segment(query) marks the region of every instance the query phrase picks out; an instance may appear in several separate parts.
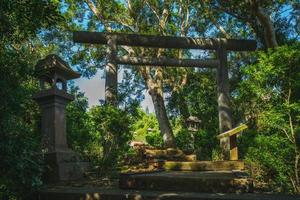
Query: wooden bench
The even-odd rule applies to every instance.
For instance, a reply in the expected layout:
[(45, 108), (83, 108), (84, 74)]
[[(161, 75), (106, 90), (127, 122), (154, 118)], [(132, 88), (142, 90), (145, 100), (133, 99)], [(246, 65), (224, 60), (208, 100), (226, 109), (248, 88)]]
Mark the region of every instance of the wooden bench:
[(238, 160), (238, 154), (237, 139), (237, 135), (244, 130), (248, 128), (249, 127), (245, 124), (241, 124), (241, 125), (237, 127), (220, 134), (216, 137), (220, 140), (221, 143), (222, 139), (230, 137), (229, 138), (229, 160)]

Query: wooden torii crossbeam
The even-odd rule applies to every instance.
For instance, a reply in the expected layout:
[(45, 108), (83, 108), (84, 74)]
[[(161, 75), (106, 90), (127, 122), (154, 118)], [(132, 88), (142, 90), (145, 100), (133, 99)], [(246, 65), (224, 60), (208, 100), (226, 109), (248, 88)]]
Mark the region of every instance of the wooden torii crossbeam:
[(187, 37), (165, 36), (157, 36), (149, 35), (133, 34), (117, 33), (113, 33), (91, 32), (80, 31), (78, 32), (74, 32), (73, 37), (74, 42), (82, 43), (97, 44), (106, 44), (111, 38), (115, 38), (115, 42), (119, 45), (131, 46), (142, 47), (167, 48), (184, 49), (194, 49), (217, 50), (222, 45), (226, 50), (233, 51), (252, 51), (256, 49), (256, 42), (253, 40), (227, 39), (220, 38), (212, 39), (195, 38)]
[[(233, 122), (231, 112), (229, 94), (228, 67), (227, 64), (227, 51), (254, 51), (256, 48), (256, 41), (252, 40), (228, 39), (219, 38), (213, 39), (167, 36), (159, 36), (121, 33), (113, 33), (91, 32), (80, 31), (73, 33), (73, 42), (92, 44), (102, 44), (108, 46), (106, 72), (105, 95), (106, 102), (116, 105), (117, 88), (113, 85), (117, 85), (117, 64), (136, 65), (161, 66), (186, 67), (217, 68), (217, 74), (218, 108), (219, 116), (219, 128), (220, 134), (230, 129), (231, 131)], [(160, 48), (191, 49), (216, 50), (217, 59), (204, 60), (194, 59), (155, 58), (135, 57), (126, 56), (120, 57), (117, 56), (117, 45), (141, 47)], [(236, 137), (230, 137), (221, 138), (221, 147), (223, 151), (225, 159), (230, 160), (230, 140), (236, 140)]]

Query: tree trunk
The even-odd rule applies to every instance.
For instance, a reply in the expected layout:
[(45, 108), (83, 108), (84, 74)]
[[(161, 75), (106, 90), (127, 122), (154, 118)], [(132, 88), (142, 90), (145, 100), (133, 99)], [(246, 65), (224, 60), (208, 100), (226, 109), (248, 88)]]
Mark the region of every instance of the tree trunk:
[(273, 48), (278, 46), (277, 40), (276, 39), (275, 30), (272, 22), (269, 16), (259, 7), (256, 13), (258, 15), (256, 15), (260, 23), (263, 27), (264, 29), (264, 37), (266, 44), (267, 47), (269, 48)]
[(259, 1), (253, 0), (251, 2), (251, 3), (253, 14), (257, 19), (259, 23), (263, 28), (264, 32), (264, 38), (267, 48), (274, 48), (278, 46), (278, 44), (276, 38), (275, 29), (272, 21), (270, 17), (263, 9), (259, 4)]
[(150, 67), (140, 67), (139, 70), (143, 78), (144, 79), (153, 103), (156, 116), (159, 125), (160, 133), (163, 137), (164, 147), (169, 148), (176, 147), (175, 139), (173, 133), (167, 114), (164, 102), (163, 94), (162, 81), (163, 81), (162, 68), (160, 67), (157, 68), (154, 80), (151, 76), (150, 69)]
[(117, 51), (116, 42), (114, 37), (113, 37), (109, 39), (107, 43), (108, 46), (107, 57), (108, 55), (106, 68), (105, 88), (105, 103), (116, 106), (118, 105), (117, 98), (117, 88), (118, 80), (117, 82), (118, 69), (116, 61), (116, 57)]
[(150, 94), (154, 105), (154, 108), (157, 120), (158, 120), (160, 131), (163, 138), (165, 148), (172, 148), (176, 147), (175, 141), (170, 123), (168, 119), (163, 97), (161, 93), (154, 90), (150, 90)]

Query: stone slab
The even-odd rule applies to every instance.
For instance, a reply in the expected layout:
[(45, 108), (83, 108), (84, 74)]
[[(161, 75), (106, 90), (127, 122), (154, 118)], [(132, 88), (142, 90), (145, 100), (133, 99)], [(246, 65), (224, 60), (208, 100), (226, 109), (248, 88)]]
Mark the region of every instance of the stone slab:
[(169, 148), (167, 149), (146, 149), (144, 153), (147, 160), (160, 159), (172, 161), (196, 161), (197, 158), (195, 154), (186, 155), (184, 152), (179, 149)]
[(59, 188), (47, 188), (40, 191), (35, 197), (31, 197), (30, 200), (300, 200), (300, 195), (293, 195), (271, 194), (234, 194), (212, 193), (186, 193), (180, 192), (158, 191), (150, 191), (128, 190), (123, 190), (116, 188), (106, 188), (84, 187), (79, 188), (65, 187)]
[(244, 162), (240, 161), (201, 161), (187, 162), (169, 161), (165, 161), (162, 167), (166, 170), (179, 171), (223, 171), (240, 170), (244, 170), (245, 167)]
[(120, 174), (119, 187), (122, 189), (154, 190), (163, 191), (172, 191), (193, 192), (197, 192), (236, 193), (245, 193), (253, 191), (253, 181), (249, 179), (246, 173), (242, 172), (223, 171), (213, 172), (200, 172), (167, 171), (163, 172), (148, 173), (138, 174)]

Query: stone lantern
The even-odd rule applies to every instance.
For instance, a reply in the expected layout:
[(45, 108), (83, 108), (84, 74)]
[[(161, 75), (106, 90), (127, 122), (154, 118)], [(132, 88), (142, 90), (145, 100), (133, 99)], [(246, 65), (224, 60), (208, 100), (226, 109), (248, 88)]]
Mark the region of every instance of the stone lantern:
[(72, 95), (67, 93), (67, 80), (75, 79), (80, 77), (80, 74), (72, 70), (69, 65), (58, 56), (53, 54), (51, 54), (37, 63), (36, 68), (36, 72), (40, 82), (40, 91), (32, 97), (39, 105), (41, 109), (41, 130), (43, 147), (46, 163), (50, 169), (45, 172), (45, 182), (51, 182), (81, 179), (83, 172), (89, 164), (79, 161), (79, 156), (68, 147), (66, 133), (66, 117), (65, 112), (67, 104), (75, 99)]
[(191, 148), (194, 149), (195, 149), (195, 135), (194, 135), (199, 129), (201, 123), (201, 119), (200, 121), (196, 116), (190, 116), (186, 121), (188, 128), (188, 129), (191, 133), (191, 141), (192, 139)]
[(188, 130), (192, 132), (197, 132), (199, 129), (201, 122), (202, 121), (195, 116), (191, 116), (185, 121), (187, 122)]

